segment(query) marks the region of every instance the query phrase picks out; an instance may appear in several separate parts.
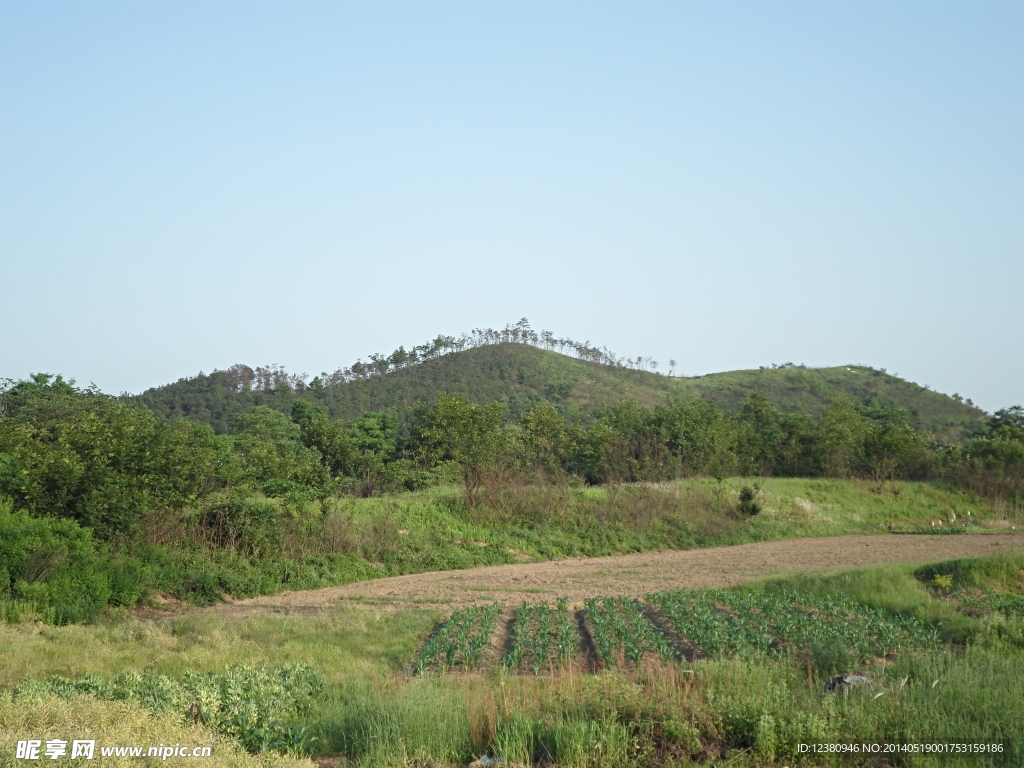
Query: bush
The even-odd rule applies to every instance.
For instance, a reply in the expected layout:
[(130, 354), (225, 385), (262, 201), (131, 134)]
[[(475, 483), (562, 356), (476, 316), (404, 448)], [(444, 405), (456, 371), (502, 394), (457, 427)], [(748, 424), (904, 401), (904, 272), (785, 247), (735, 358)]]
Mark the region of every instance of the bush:
[(762, 510), (756, 499), (758, 490), (749, 486), (744, 486), (739, 493), (739, 511), (743, 516), (751, 517), (757, 514)]
[(32, 516), (23, 511), (12, 512), (9, 503), (0, 502), (0, 620), (19, 621), (30, 616), (39, 616), (44, 622), (59, 625), (92, 621), (107, 605), (134, 606), (145, 594), (152, 579), (152, 568), (138, 558), (114, 551), (102, 542), (97, 542), (90, 531), (71, 520)]
[(108, 573), (91, 533), (73, 521), (48, 518), (34, 518), (23, 512), (12, 512), (10, 503), (0, 503), (0, 601), (20, 603), (19, 616), (30, 612), (42, 614), (45, 621), (56, 624), (91, 620), (110, 600), (113, 593)]
[(152, 577), (152, 566), (144, 563), (138, 558), (121, 554), (115, 559), (104, 559), (102, 569), (108, 579), (111, 591), (109, 604), (116, 606), (129, 606), (137, 604), (145, 595), (148, 590)]
[(281, 517), (278, 504), (273, 500), (260, 495), (237, 492), (222, 497), (213, 502), (200, 516), (200, 526), (207, 540), (215, 546), (232, 549), (247, 555), (259, 555), (277, 551), (280, 545)]
[(414, 461), (406, 459), (400, 459), (384, 465), (383, 473), (385, 486), (388, 490), (397, 491), (403, 490), (410, 491), (422, 490), (438, 484), (438, 473), (421, 470)]

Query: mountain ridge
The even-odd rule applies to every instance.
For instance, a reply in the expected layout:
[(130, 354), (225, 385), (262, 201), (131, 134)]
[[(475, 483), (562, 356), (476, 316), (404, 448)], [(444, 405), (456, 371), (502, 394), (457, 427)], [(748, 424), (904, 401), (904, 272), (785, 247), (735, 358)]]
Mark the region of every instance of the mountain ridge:
[(440, 391), (460, 394), (477, 403), (500, 401), (507, 404), (513, 418), (518, 418), (543, 401), (553, 402), (566, 416), (585, 422), (593, 421), (604, 407), (624, 398), (632, 398), (645, 407), (696, 397), (707, 399), (727, 411), (736, 410), (752, 392), (760, 392), (784, 411), (820, 416), (831, 397), (846, 396), (865, 408), (900, 408), (909, 411), (913, 425), (948, 443), (963, 442), (977, 432), (987, 415), (983, 410), (880, 370), (858, 365), (811, 368), (793, 365), (722, 372), (690, 377), (674, 377), (628, 367), (591, 362), (525, 343), (503, 342), (456, 351), (383, 373), (326, 385), (318, 377), (307, 385), (297, 377), (278, 376), (278, 383), (271, 388), (253, 389), (239, 378), (238, 370), (253, 371), (243, 366), (187, 378), (128, 397), (165, 418), (183, 417), (211, 424), (219, 432), (231, 432), (234, 416), (258, 404), (285, 411), (299, 398), (325, 406), (333, 419), (354, 420), (367, 411), (394, 410), (405, 421), (419, 404), (432, 401)]

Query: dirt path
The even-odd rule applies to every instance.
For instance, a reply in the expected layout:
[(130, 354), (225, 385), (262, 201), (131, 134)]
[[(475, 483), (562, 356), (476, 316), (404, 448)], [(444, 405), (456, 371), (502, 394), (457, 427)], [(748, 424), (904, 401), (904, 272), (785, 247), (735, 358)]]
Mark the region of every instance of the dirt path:
[(653, 590), (728, 586), (780, 574), (835, 571), (888, 563), (924, 563), (956, 558), (1024, 552), (1024, 532), (952, 535), (851, 535), (838, 537), (794, 539), (697, 550), (652, 552), (606, 557), (484, 567), (392, 577), (315, 590), (298, 591), (228, 602), (207, 609), (235, 618), (266, 612), (309, 613), (349, 604), (371, 604), (401, 608), (451, 608), (497, 601), (507, 605), (566, 596), (573, 602), (596, 596), (641, 596)]

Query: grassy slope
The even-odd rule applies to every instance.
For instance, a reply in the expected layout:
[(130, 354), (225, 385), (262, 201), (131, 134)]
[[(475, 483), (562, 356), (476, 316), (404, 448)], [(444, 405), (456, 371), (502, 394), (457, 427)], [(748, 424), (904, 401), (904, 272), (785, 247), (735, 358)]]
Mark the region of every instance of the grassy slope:
[[(355, 501), (350, 509), (368, 528), (387, 514), (393, 527), (409, 532), (394, 536), (391, 545), (380, 546), (384, 558), (406, 572), (446, 569), (516, 561), (520, 555), (539, 560), (573, 556), (589, 557), (666, 548), (682, 549), (794, 538), (878, 533), (891, 524), (901, 530), (931, 530), (930, 519), (948, 519), (951, 509), (971, 509), (980, 520), (995, 518), (991, 510), (972, 503), (966, 496), (924, 483), (899, 483), (900, 496), (874, 493), (868, 483), (819, 479), (760, 479), (762, 512), (748, 521), (726, 522), (716, 501), (716, 484), (703, 480), (683, 480), (653, 488), (642, 485), (628, 487), (611, 496), (604, 488), (593, 488), (576, 491), (568, 503), (527, 503), (526, 508), (557, 508), (564, 511), (543, 519), (509, 511), (505, 515), (469, 514), (457, 504), (453, 489), (404, 494), (393, 500), (371, 499)], [(722, 504), (736, 506), (740, 487), (756, 481), (737, 477), (723, 483)], [(489, 542), (488, 548), (475, 545), (477, 541)], [(635, 521), (640, 518), (650, 519), (646, 525)]]
[[(595, 417), (602, 407), (625, 397), (635, 398), (643, 405), (665, 404), (675, 398), (704, 397), (731, 411), (752, 392), (761, 391), (785, 411), (803, 411), (817, 417), (824, 409), (830, 396), (843, 394), (872, 407), (895, 406), (911, 410), (917, 426), (929, 430), (942, 440), (959, 441), (971, 435), (980, 425), (985, 413), (940, 394), (874, 369), (858, 366), (817, 369), (770, 369), (726, 372), (690, 378), (672, 378), (645, 372), (606, 367), (528, 346), (505, 344), (472, 349), (384, 375), (301, 395), (327, 406), (334, 418), (354, 419), (364, 412), (393, 408), (405, 416), (418, 403), (432, 400), (441, 390), (462, 394), (476, 402), (505, 401), (517, 417), (542, 400), (553, 401), (569, 414), (587, 421)], [(234, 393), (219, 385), (216, 375), (206, 375), (149, 390), (136, 398), (162, 416), (183, 415), (213, 424), (218, 431), (228, 431), (233, 415), (258, 403), (287, 410), (297, 393)]]
[[(900, 495), (874, 493), (868, 483), (819, 479), (760, 479), (762, 512), (748, 521), (728, 525), (722, 522), (720, 508), (715, 504), (716, 484), (705, 480), (684, 480), (653, 487), (638, 484), (611, 495), (603, 488), (589, 488), (575, 492), (567, 504), (544, 504), (562, 510), (555, 516), (539, 518), (521, 514), (468, 513), (458, 504), (454, 489), (441, 489), (401, 495), (393, 499), (368, 499), (352, 501), (351, 514), (369, 526), (386, 514), (395, 528), (409, 532), (394, 537), (392, 553), (415, 570), (435, 559), (452, 562), (446, 568), (517, 561), (508, 548), (537, 560), (571, 556), (596, 556), (664, 548), (688, 548), (794, 538), (878, 533), (882, 526), (894, 525), (903, 530), (931, 530), (930, 519), (949, 517), (950, 510), (970, 508), (979, 519), (995, 518), (991, 510), (973, 504), (962, 494), (915, 482), (897, 484)], [(735, 506), (740, 488), (756, 481), (735, 477), (723, 483), (722, 503)], [(629, 523), (629, 517), (651, 516), (650, 524)], [(476, 541), (487, 541), (491, 547), (475, 546)]]
[(791, 538), (887, 532), (890, 524), (897, 530), (933, 532), (928, 521), (968, 509), (981, 521), (997, 518), (993, 510), (962, 495), (924, 483), (898, 483), (879, 495), (865, 482), (813, 479), (760, 479), (762, 512), (748, 520), (735, 513), (740, 488), (754, 480), (735, 478), (724, 482), (721, 492), (713, 481), (693, 479), (655, 485), (641, 484), (619, 488), (517, 488), (492, 509), (466, 510), (458, 488), (439, 488), (381, 498), (341, 499), (307, 521), (290, 522), (303, 534), (287, 535), (284, 546), (297, 560), (285, 567), (275, 563), (254, 562), (220, 552), (216, 558), (189, 549), (169, 552), (170, 563), (163, 568), (156, 587), (169, 592), (201, 577), (213, 579), (221, 590), (237, 597), (322, 587), (385, 576), (578, 556), (588, 557), (663, 549), (685, 549)]

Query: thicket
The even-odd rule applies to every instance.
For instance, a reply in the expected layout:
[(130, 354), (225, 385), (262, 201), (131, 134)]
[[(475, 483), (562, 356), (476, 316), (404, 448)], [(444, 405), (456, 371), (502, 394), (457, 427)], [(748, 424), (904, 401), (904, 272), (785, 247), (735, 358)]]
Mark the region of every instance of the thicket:
[[(385, 574), (391, 569), (460, 567), (478, 562), (508, 561), (508, 547), (467, 558), (449, 542), (431, 541), (431, 552), (395, 550), (398, 526), (387, 514), (373, 520), (335, 514), (345, 498), (377, 496), (457, 481), (463, 489), (462, 524), (483, 521), (574, 538), (572, 547), (556, 545), (553, 554), (589, 553), (648, 546), (693, 546), (758, 514), (757, 488), (745, 488), (737, 506), (721, 499), (721, 482), (731, 476), (866, 478), (879, 491), (898, 480), (939, 479), (1017, 512), (1024, 501), (1024, 408), (998, 410), (978, 437), (965, 445), (944, 446), (912, 428), (906, 411), (865, 408), (843, 398), (834, 399), (820, 419), (782, 411), (756, 392), (732, 415), (699, 398), (648, 408), (626, 399), (609, 407), (590, 426), (570, 419), (546, 401), (514, 421), (503, 404), (476, 405), (457, 395), (443, 394), (416, 409), (407, 430), (392, 413), (367, 413), (351, 423), (331, 419), (325, 409), (307, 401), (294, 401), (289, 415), (263, 405), (237, 415), (233, 435), (216, 435), (210, 426), (185, 420), (164, 421), (145, 408), (45, 374), (26, 381), (10, 382), (0, 392), (0, 610), (9, 618), (36, 613), (54, 624), (88, 620), (106, 605), (132, 605), (152, 586), (208, 602), (224, 591), (252, 595), (287, 585), (309, 587)], [(698, 475), (720, 483), (716, 499), (703, 499), (701, 515), (679, 516), (692, 499), (662, 500), (621, 495), (601, 505), (580, 500), (571, 490), (589, 484), (610, 488)]]

